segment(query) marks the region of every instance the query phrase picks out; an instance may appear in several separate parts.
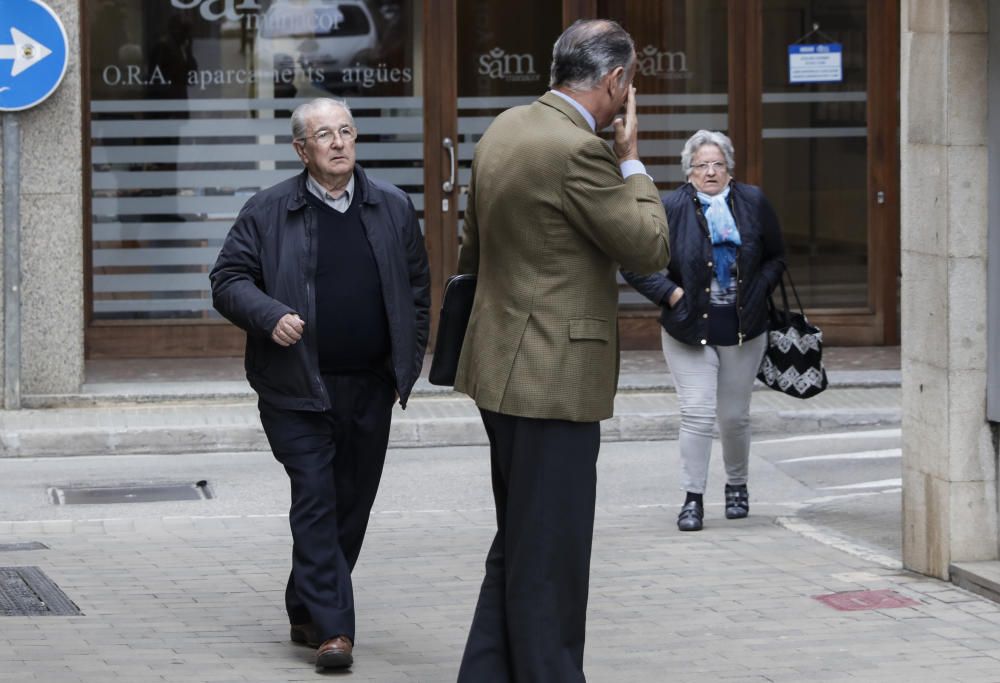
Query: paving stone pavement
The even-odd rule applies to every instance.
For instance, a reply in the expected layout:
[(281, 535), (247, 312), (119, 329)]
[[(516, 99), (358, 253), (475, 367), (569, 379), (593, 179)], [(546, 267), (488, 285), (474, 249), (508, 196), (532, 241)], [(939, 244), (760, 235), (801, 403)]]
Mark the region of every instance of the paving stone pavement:
[[(0, 522), (0, 543), (42, 541), (48, 550), (0, 552), (0, 566), (38, 566), (82, 609), (82, 617), (0, 617), (0, 682), (99, 683), (110, 681), (258, 682), (313, 681), (328, 677), (383, 683), (454, 681), (494, 525), (490, 508), (411, 511), (408, 491), (393, 500), (404, 503), (374, 514), (355, 580), (358, 617), (356, 664), (350, 674), (319, 674), (312, 667), (312, 650), (289, 644), (282, 602), (291, 544), (285, 515), (273, 514), (272, 489), (232, 489), (252, 498), (246, 505), (259, 515), (196, 517), (190, 515)], [(945, 583), (908, 573), (879, 552), (849, 554), (816, 539), (805, 519), (788, 518), (789, 505), (755, 505), (751, 519), (727, 523), (711, 505), (712, 520), (700, 534), (681, 534), (673, 524), (677, 505), (600, 505), (597, 516), (589, 609), (586, 669), (590, 683), (870, 681), (1000, 682), (1000, 605)], [(2, 416), (6, 449), (20, 453), (147, 452), (184, 436), (175, 426), (204, 425), (178, 453), (262, 446), (251, 401), (242, 401), (229, 410), (224, 403), (246, 394), (237, 368), (208, 363), (191, 369), (191, 377), (207, 380), (206, 394), (218, 409), (156, 401), (148, 406), (130, 383), (178, 380), (176, 366), (115, 365), (103, 369), (103, 395), (123, 395), (87, 420), (79, 408), (100, 401), (101, 392), (51, 403), (63, 407)], [(767, 391), (754, 395), (755, 431), (821, 429), (868, 424), (899, 424), (898, 349), (851, 350), (830, 358), (836, 369), (859, 376), (804, 404)], [(622, 360), (634, 390), (619, 394), (617, 418), (603, 425), (605, 440), (671, 438), (677, 409), (658, 353), (633, 353)], [(420, 445), (421, 440), (478, 443), (481, 427), (473, 405), (430, 390), (397, 418), (397, 445)], [(905, 608), (839, 612), (814, 599), (818, 594), (891, 589), (918, 604)], [(86, 465), (104, 471), (116, 457)], [(160, 393), (195, 394), (190, 385)], [(470, 486), (462, 479), (448, 486)]]
[[(597, 515), (589, 610), (586, 670), (591, 683), (860, 681), (1000, 681), (1000, 605), (952, 586), (847, 554), (774, 523), (781, 510), (761, 507), (747, 521), (716, 521), (696, 535), (676, 531), (673, 506), (600, 506)], [(286, 518), (280, 515), (0, 522), (0, 542), (42, 541), (49, 550), (0, 552), (0, 566), (40, 566), (82, 610), (83, 617), (0, 617), (0, 682), (101, 683), (109, 681), (266, 682), (319, 680), (310, 649), (290, 644), (281, 601), (291, 550)], [(494, 524), (491, 510), (375, 513), (355, 579), (358, 619), (356, 663), (348, 680), (385, 683), (454, 681)], [(841, 612), (814, 599), (818, 594), (888, 588), (918, 603), (909, 608)]]

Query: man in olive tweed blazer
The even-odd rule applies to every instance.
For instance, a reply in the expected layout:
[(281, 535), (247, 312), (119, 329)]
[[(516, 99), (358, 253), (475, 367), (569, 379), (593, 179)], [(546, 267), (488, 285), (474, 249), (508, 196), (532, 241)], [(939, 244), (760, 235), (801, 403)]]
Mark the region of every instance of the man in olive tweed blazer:
[[(458, 272), (478, 274), (477, 290), (454, 386), (477, 401), (489, 437), (498, 530), (486, 561), (486, 573), (459, 675), (459, 681), (581, 681), (600, 428), (599, 421), (611, 417), (618, 376), (617, 273), (619, 266), (649, 274), (665, 267), (668, 258), (667, 225), (659, 194), (638, 158), (634, 87), (635, 55), (632, 38), (614, 21), (578, 21), (561, 36), (554, 47), (551, 90), (532, 104), (503, 112), (490, 126), (476, 148)], [(613, 149), (594, 133), (609, 125), (624, 105), (627, 114), (616, 122)]]

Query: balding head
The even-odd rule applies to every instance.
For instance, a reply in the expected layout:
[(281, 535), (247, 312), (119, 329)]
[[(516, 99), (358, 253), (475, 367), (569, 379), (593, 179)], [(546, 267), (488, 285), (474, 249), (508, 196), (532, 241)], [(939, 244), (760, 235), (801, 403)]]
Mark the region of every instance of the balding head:
[(623, 67), (623, 74), (630, 74), (635, 57), (634, 43), (630, 35), (615, 21), (600, 19), (596, 20), (577, 20), (557, 40), (554, 46), (550, 77), (550, 87), (579, 92), (593, 90), (605, 76), (618, 67)]
[(354, 119), (349, 107), (345, 101), (331, 98), (317, 98), (300, 105), (293, 111), (291, 118), (292, 135), (294, 140), (299, 140), (307, 134), (307, 124), (310, 117), (329, 108), (339, 108), (345, 111), (351, 125), (355, 126)]

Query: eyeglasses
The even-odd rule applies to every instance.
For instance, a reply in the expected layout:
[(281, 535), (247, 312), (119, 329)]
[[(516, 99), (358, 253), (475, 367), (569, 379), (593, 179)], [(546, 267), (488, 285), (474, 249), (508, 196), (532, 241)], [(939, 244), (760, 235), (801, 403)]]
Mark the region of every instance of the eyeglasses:
[(727, 168), (726, 163), (721, 161), (714, 161), (703, 163), (695, 164), (690, 168), (699, 173), (705, 173), (710, 169), (716, 172), (724, 171)]
[(331, 143), (335, 137), (341, 140), (345, 143), (355, 140), (357, 133), (356, 129), (350, 125), (345, 125), (336, 130), (332, 130), (327, 128), (323, 128), (313, 134), (298, 138), (299, 142), (310, 138), (314, 139), (316, 143), (322, 145)]

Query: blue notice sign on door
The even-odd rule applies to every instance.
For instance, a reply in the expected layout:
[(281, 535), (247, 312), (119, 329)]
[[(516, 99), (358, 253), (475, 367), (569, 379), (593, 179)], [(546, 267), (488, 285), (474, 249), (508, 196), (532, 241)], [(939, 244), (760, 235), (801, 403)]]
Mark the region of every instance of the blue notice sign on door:
[(57, 88), (65, 73), (67, 62), (67, 36), (61, 21), (49, 7), (39, 0), (0, 0), (3, 10), (0, 14), (0, 111), (16, 111), (30, 108), (45, 100)]
[(841, 82), (843, 78), (842, 45), (838, 43), (827, 43), (823, 44), (793, 44), (788, 46), (789, 74), (789, 84), (810, 83)]

